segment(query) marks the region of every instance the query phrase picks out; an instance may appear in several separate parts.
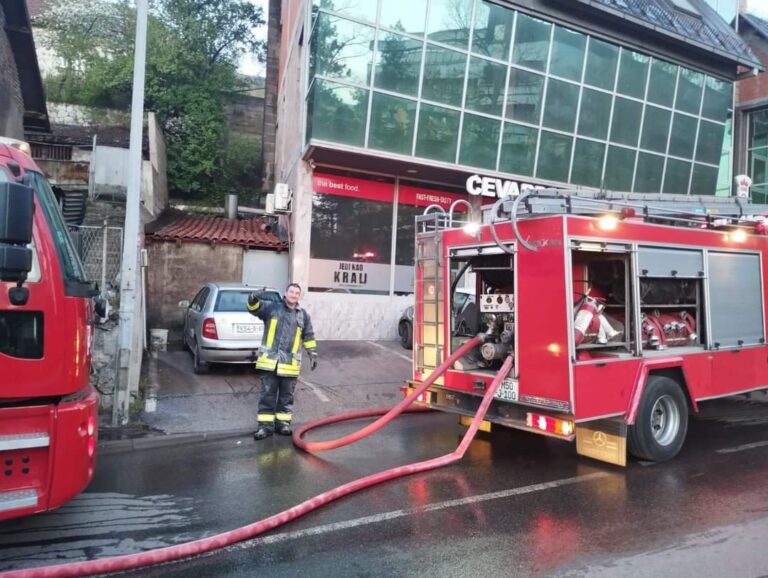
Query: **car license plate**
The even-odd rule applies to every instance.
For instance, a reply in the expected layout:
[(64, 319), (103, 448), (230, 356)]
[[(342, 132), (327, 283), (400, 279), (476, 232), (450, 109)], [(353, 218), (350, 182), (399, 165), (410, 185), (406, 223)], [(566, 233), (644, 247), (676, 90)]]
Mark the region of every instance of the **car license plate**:
[(518, 400), (518, 393), (519, 385), (517, 380), (505, 379), (499, 388), (494, 397), (502, 401), (515, 402)]
[(256, 334), (258, 325), (254, 324), (235, 324), (234, 327), (236, 333), (241, 334)]

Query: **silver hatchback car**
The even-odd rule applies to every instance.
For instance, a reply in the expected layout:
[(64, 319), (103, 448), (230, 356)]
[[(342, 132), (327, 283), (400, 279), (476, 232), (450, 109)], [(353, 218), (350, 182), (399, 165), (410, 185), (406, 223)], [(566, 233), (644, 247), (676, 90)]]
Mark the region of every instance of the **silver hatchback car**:
[(260, 348), (265, 324), (247, 311), (247, 298), (252, 291), (264, 291), (264, 300), (278, 302), (283, 298), (278, 291), (270, 288), (231, 283), (207, 283), (197, 294), (191, 302), (181, 301), (178, 306), (185, 308), (183, 341), (185, 346), (192, 352), (194, 373), (203, 373), (207, 371), (210, 363), (248, 363), (254, 361)]

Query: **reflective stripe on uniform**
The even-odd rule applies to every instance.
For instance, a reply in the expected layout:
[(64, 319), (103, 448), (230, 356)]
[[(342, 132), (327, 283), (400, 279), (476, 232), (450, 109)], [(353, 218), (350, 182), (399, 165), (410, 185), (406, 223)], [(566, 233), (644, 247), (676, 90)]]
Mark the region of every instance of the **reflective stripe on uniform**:
[(257, 360), (255, 366), (258, 369), (268, 370), (271, 371), (275, 369), (277, 365), (277, 360), (269, 358), (267, 353), (263, 353)]
[(299, 375), (300, 371), (300, 367), (298, 361), (294, 360), (291, 364), (283, 364), (281, 363), (277, 365), (277, 373), (279, 376), (290, 377), (295, 377)]
[(298, 353), (301, 341), (300, 342), (302, 329), (303, 328), (299, 327), (296, 330), (295, 336), (291, 352), (294, 354)]
[(267, 350), (271, 349), (273, 345), (277, 327), (278, 321), (277, 317), (270, 319), (265, 347)]
[(249, 303), (247, 306), (248, 310), (251, 311), (255, 311), (259, 309), (260, 307), (260, 303), (258, 300), (256, 303), (252, 305)]
[[(260, 422), (268, 422), (270, 423), (275, 421), (275, 417), (277, 417), (273, 414), (258, 414), (257, 417), (257, 421)], [(278, 414), (281, 415), (283, 414)]]
[(292, 414), (288, 413), (277, 413), (276, 416), (276, 420), (279, 421), (286, 422), (290, 422), (292, 419)]
[(305, 349), (313, 349), (317, 347), (316, 341), (314, 339), (310, 340), (304, 341), (303, 345)]

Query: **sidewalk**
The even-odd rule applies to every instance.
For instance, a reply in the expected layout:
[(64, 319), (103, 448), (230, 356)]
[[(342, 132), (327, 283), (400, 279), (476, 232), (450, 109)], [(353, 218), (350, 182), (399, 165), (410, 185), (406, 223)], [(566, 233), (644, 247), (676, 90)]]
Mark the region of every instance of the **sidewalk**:
[[(145, 435), (132, 439), (105, 441), (102, 445), (125, 449), (135, 449), (171, 443), (170, 435), (178, 442), (212, 439), (228, 436), (247, 435), (255, 429), (255, 419), (260, 388), (259, 376), (251, 366), (212, 366), (209, 375), (193, 374), (191, 355), (186, 350), (159, 352), (154, 371), (150, 371), (150, 388), (157, 387), (156, 411), (150, 413), (142, 412), (138, 418), (145, 426)], [(411, 351), (405, 350), (396, 342), (325, 341), (320, 343), (318, 365), (314, 372), (310, 371), (308, 363), (304, 363), (296, 390), (294, 422), (299, 424), (336, 414), (359, 409), (393, 406), (401, 397), (400, 388), (411, 375)]]

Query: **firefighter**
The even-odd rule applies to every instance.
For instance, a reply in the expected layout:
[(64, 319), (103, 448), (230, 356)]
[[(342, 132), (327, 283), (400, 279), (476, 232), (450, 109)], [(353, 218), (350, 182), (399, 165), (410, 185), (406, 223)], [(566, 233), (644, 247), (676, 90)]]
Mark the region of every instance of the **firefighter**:
[(257, 414), (258, 427), (254, 435), (255, 441), (270, 437), (275, 431), (281, 435), (291, 435), (292, 408), (296, 383), (300, 372), (302, 344), (310, 358), (311, 370), (316, 367), (316, 343), (309, 314), (298, 305), (302, 290), (298, 284), (292, 283), (287, 286), (282, 302), (271, 302), (262, 300), (260, 291), (249, 295), (247, 308), (251, 314), (260, 318), (266, 324), (260, 354), (256, 362), (256, 368), (262, 371), (261, 378), (262, 387)]

